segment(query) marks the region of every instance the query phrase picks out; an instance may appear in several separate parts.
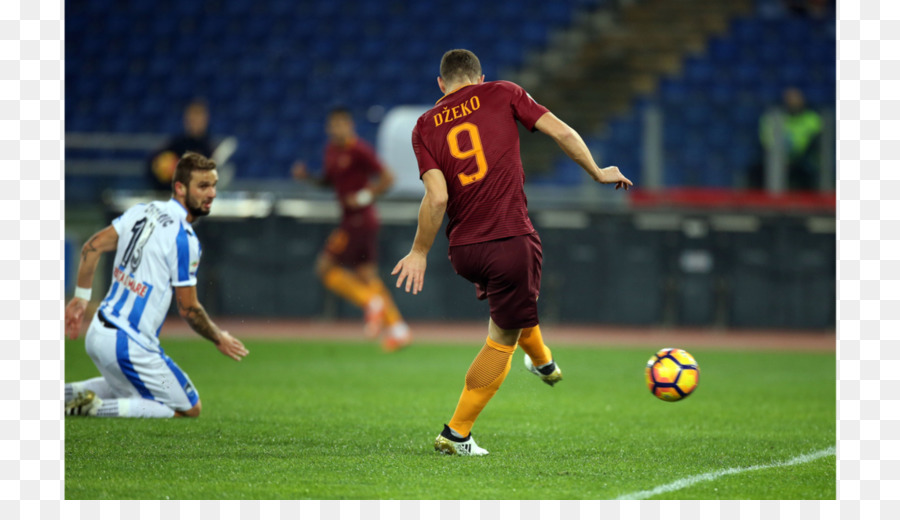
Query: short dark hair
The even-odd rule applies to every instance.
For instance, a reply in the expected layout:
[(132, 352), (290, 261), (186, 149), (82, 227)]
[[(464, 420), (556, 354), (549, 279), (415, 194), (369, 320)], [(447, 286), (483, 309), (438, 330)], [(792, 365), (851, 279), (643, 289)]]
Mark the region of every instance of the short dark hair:
[(461, 79), (465, 79), (476, 80), (482, 76), (482, 69), (478, 57), (471, 51), (464, 49), (453, 49), (445, 53), (442, 58), (440, 68), (440, 76), (446, 81), (453, 81)]
[(201, 109), (208, 112), (209, 108), (208, 104), (204, 98), (193, 98), (189, 103), (185, 105), (185, 111), (196, 109)]
[(328, 117), (337, 116), (343, 116), (347, 117), (351, 119), (353, 118), (351, 110), (347, 106), (341, 105), (336, 105), (331, 108), (328, 113)]
[(214, 161), (198, 153), (189, 151), (183, 154), (176, 166), (172, 182), (172, 190), (175, 191), (175, 183), (179, 182), (188, 188), (194, 171), (205, 171), (214, 170), (217, 166)]

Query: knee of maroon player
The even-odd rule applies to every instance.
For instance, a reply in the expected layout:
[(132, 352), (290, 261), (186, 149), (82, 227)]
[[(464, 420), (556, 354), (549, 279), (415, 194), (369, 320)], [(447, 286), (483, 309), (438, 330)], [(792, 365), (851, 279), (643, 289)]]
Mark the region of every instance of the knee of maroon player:
[(516, 345), (522, 329), (517, 328), (507, 329), (501, 328), (492, 317), (489, 321), (489, 338), (493, 341), (502, 345)]
[(317, 258), (315, 265), (315, 270), (317, 275), (320, 279), (325, 277), (326, 273), (333, 267), (336, 266), (336, 262), (330, 253), (326, 251), (322, 251)]
[(360, 278), (368, 283), (374, 283), (380, 281), (377, 270), (377, 265), (370, 262), (359, 263), (355, 268), (356, 273)]

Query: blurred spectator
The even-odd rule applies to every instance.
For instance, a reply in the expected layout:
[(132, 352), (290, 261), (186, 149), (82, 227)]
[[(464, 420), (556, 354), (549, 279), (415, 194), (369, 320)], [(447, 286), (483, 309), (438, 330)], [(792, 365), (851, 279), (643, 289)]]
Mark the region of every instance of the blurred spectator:
[(814, 19), (822, 19), (832, 15), (835, 12), (836, 4), (835, 0), (756, 0), (756, 10), (758, 14), (764, 18), (781, 18), (787, 15), (803, 17), (808, 17)]
[(834, 3), (832, 0), (784, 0), (784, 4), (788, 11), (796, 15), (808, 16), (814, 18), (821, 18), (831, 11)]
[[(761, 155), (750, 176), (750, 187), (760, 188), (766, 185), (764, 179), (766, 158), (770, 153), (775, 139), (783, 139), (785, 153), (787, 157), (787, 188), (793, 190), (809, 190), (817, 188), (818, 172), (819, 144), (822, 128), (822, 120), (817, 112), (807, 107), (802, 93), (799, 89), (791, 87), (786, 89), (783, 94), (783, 106), (768, 111), (761, 116), (759, 123), (759, 134), (761, 149)], [(783, 121), (779, 138), (778, 121), (779, 117)]]
[(170, 191), (172, 179), (176, 164), (181, 156), (189, 151), (198, 153), (210, 158), (213, 153), (213, 147), (208, 134), (209, 112), (206, 102), (198, 99), (193, 101), (185, 107), (183, 119), (184, 129), (184, 134), (173, 137), (158, 151), (153, 154), (148, 169), (148, 175), (152, 189)]

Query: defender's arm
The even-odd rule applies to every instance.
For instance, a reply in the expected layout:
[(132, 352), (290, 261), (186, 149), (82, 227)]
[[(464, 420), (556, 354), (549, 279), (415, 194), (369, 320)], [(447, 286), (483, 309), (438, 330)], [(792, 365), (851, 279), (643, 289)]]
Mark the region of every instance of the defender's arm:
[(105, 252), (116, 250), (118, 239), (118, 234), (114, 227), (110, 225), (94, 234), (83, 246), (78, 271), (76, 293), (65, 309), (65, 333), (71, 339), (75, 339), (79, 336), (84, 316), (86, 310), (95, 273), (100, 257)]
[(196, 286), (183, 286), (174, 288), (179, 313), (196, 333), (213, 342), (221, 353), (239, 362), (248, 352), (241, 341), (233, 337), (227, 331), (221, 331), (217, 325), (212, 321), (197, 298)]
[(83, 246), (78, 272), (77, 283), (78, 287), (88, 289), (92, 286), (93, 279), (100, 257), (103, 253), (115, 250), (118, 242), (118, 234), (113, 226), (110, 225), (94, 234)]

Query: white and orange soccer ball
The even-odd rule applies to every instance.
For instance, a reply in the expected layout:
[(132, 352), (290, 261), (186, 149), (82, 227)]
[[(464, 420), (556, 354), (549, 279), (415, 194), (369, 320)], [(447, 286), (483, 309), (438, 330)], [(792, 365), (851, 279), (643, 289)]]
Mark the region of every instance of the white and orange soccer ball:
[(698, 384), (700, 372), (698, 364), (691, 354), (681, 349), (667, 348), (658, 351), (648, 362), (645, 370), (646, 382), (652, 394), (663, 401), (678, 401), (687, 397), (695, 390)]

